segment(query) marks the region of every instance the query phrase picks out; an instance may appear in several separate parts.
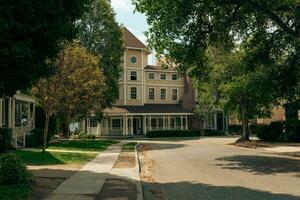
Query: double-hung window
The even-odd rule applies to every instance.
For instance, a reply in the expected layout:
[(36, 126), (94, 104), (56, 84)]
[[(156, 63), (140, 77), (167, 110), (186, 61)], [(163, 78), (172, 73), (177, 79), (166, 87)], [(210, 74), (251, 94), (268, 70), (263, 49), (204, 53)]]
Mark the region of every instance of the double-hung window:
[(172, 99), (173, 101), (177, 101), (178, 99), (178, 90), (176, 89), (172, 89)]
[(156, 79), (154, 77), (154, 73), (149, 73), (148, 75), (148, 79), (152, 80)]
[(137, 87), (130, 87), (130, 99), (137, 99)]
[(176, 74), (172, 74), (172, 80), (178, 80), (178, 75)]
[(160, 91), (160, 99), (162, 100), (166, 100), (166, 89), (165, 88), (161, 88)]
[(135, 80), (133, 81), (137, 80), (137, 72), (135, 71), (130, 71), (130, 80)]
[(166, 80), (166, 74), (160, 74), (160, 79), (162, 80)]
[(153, 88), (149, 88), (148, 91), (148, 96), (149, 100), (154, 100), (155, 98), (155, 89)]

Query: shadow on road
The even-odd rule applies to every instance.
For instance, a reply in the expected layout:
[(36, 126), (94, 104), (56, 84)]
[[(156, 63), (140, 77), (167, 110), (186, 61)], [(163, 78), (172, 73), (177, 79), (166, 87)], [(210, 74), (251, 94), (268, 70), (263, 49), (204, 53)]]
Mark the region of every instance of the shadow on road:
[(237, 155), (233, 156), (223, 157), (216, 159), (219, 161), (225, 161), (225, 163), (219, 164), (216, 165), (220, 166), (225, 169), (240, 170), (242, 171), (253, 172), (256, 174), (265, 174), (288, 173), (297, 173), (297, 176), (300, 176), (300, 160), (289, 158), (278, 157), (266, 156), (256, 155), (258, 156), (252, 155)]
[(155, 183), (147, 183), (147, 182), (143, 184), (145, 195), (145, 200), (150, 200), (154, 199), (167, 200), (167, 199), (174, 200), (299, 200), (300, 197), (298, 197), (286, 194), (276, 194), (265, 191), (256, 190), (243, 187), (225, 186), (215, 186), (207, 184), (194, 183), (188, 182), (164, 183), (165, 184)]

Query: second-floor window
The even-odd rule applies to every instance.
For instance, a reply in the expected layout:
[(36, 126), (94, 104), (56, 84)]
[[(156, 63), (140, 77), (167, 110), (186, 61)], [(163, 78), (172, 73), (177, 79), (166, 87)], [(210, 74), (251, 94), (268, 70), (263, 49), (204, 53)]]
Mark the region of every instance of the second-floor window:
[(148, 75), (148, 79), (154, 80), (154, 73), (149, 73)]
[(176, 89), (172, 89), (172, 99), (173, 101), (177, 101), (178, 99), (178, 90)]
[(130, 99), (137, 99), (137, 87), (130, 87)]
[(137, 72), (135, 71), (130, 71), (130, 80), (135, 80), (133, 81), (137, 80)]
[(172, 80), (178, 80), (178, 78), (177, 74), (172, 74)]
[(166, 80), (166, 74), (160, 74), (160, 79), (162, 80)]
[(166, 100), (166, 89), (164, 88), (163, 87), (160, 91), (160, 99), (162, 100)]
[(148, 91), (148, 96), (149, 100), (154, 100), (155, 98), (155, 89), (153, 88), (149, 88)]

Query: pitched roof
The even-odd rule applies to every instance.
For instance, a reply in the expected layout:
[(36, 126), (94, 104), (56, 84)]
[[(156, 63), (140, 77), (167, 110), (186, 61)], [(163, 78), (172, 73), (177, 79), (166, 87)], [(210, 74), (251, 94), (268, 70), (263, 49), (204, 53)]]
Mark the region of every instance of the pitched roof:
[(118, 114), (135, 113), (139, 114), (140, 113), (151, 113), (153, 114), (166, 113), (170, 114), (175, 113), (189, 113), (191, 112), (183, 108), (178, 104), (146, 104), (143, 106), (114, 106), (110, 108), (106, 108), (104, 111), (105, 113), (110, 114)]
[(123, 32), (125, 47), (131, 47), (145, 49), (146, 47), (140, 40), (125, 27), (123, 27)]
[(175, 68), (171, 67), (165, 68), (159, 65), (148, 65), (143, 69), (154, 70), (159, 70), (172, 71), (176, 71)]

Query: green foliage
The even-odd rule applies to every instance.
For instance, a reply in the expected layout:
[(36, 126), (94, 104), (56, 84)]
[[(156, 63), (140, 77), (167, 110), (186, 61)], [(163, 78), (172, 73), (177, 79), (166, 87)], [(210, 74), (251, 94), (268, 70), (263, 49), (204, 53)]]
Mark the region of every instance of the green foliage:
[(242, 134), (242, 125), (228, 125), (228, 132), (231, 134), (235, 134), (239, 135)]
[(12, 148), (12, 129), (8, 128), (0, 128), (0, 152), (2, 152)]
[(105, 91), (105, 96), (103, 104), (105, 106), (103, 107), (112, 105), (118, 95), (119, 88), (118, 81), (121, 71), (121, 58), (123, 55), (123, 48), (122, 33), (120, 28), (115, 19), (115, 15), (108, 0), (92, 0), (90, 7), (85, 11), (87, 11), (80, 21), (77, 22), (77, 27), (79, 28), (79, 32), (78, 37), (83, 46), (95, 53), (100, 58), (99, 67), (106, 78), (105, 81), (107, 87)]
[(283, 141), (285, 140), (283, 131), (284, 129), (284, 123), (280, 121), (275, 121), (273, 122), (272, 122), (268, 125), (261, 125), (259, 129), (258, 127), (256, 131), (257, 132), (257, 136), (258, 138), (263, 140), (266, 141), (276, 142)]
[(8, 185), (15, 184), (30, 183), (32, 180), (32, 174), (30, 173), (25, 165), (22, 160), (15, 155), (13, 154), (5, 154), (1, 156), (0, 157), (0, 185)]
[(208, 136), (223, 136), (227, 134), (223, 131), (219, 131), (215, 130), (205, 129), (205, 130), (201, 131), (203, 130), (158, 130), (148, 131), (147, 133), (147, 137), (151, 138), (162, 137), (189, 137)]
[(82, 140), (90, 139), (94, 139), (97, 137), (93, 134), (81, 133), (80, 132), (77, 136), (78, 139), (84, 139)]
[[(32, 147), (41, 146), (43, 145), (44, 137), (44, 129), (34, 129), (27, 135), (26, 136), (26, 147)], [(54, 132), (50, 131), (47, 135), (47, 143), (53, 138), (56, 132)]]
[(46, 61), (55, 57), (59, 50), (61, 41), (73, 39), (76, 35), (76, 30), (74, 23), (83, 13), (86, 10), (89, 0), (51, 0), (47, 1), (25, 0), (18, 0), (14, 1), (8, 0), (3, 0), (0, 5), (0, 20), (1, 24), (0, 33), (0, 42), (1, 46), (0, 53), (0, 60), (1, 64), (0, 73), (0, 96), (7, 95), (12, 96), (18, 90), (27, 88), (39, 78), (49, 75), (53, 70), (53, 66)]
[(17, 184), (15, 185), (0, 185), (0, 195), (1, 199), (6, 200), (22, 200), (29, 199), (31, 196), (33, 192), (31, 185), (27, 184)]
[(71, 140), (69, 141), (61, 141), (53, 143), (50, 143), (48, 149), (52, 149), (69, 150), (88, 151), (102, 151), (108, 148), (111, 144), (115, 144), (116, 142), (117, 141), (103, 140)]
[(284, 122), (285, 126), (285, 136), (287, 141), (290, 142), (300, 142), (300, 120), (288, 120)]
[[(44, 129), (45, 125), (45, 116), (43, 108), (40, 106), (36, 106), (35, 113), (35, 128), (38, 129)], [(58, 122), (56, 115), (52, 115), (49, 120), (49, 133), (55, 134), (56, 133), (58, 128), (57, 125), (57, 120)]]

